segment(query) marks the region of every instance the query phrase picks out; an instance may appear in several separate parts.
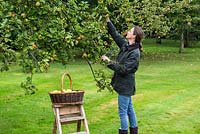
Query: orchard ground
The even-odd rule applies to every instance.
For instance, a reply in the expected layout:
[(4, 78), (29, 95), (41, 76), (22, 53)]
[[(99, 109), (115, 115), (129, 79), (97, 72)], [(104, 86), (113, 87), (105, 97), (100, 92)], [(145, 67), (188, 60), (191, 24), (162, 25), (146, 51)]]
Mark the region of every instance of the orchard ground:
[[(145, 52), (143, 53), (139, 69), (136, 75), (137, 91), (136, 96), (132, 96), (137, 117), (140, 134), (199, 134), (200, 132), (200, 76), (200, 45), (195, 45), (190, 48), (185, 49), (185, 52), (181, 54), (178, 53), (178, 41), (163, 41), (163, 44), (159, 45), (154, 43), (155, 41), (146, 39), (143, 44)], [(69, 72), (72, 78), (74, 89), (81, 89), (85, 91), (84, 102), (84, 106), (91, 134), (118, 134), (119, 120), (117, 110), (117, 93), (112, 94), (107, 91), (103, 91), (97, 94), (97, 88), (93, 79), (92, 74), (86, 61), (82, 60), (76, 62), (72, 62), (65, 66), (65, 67), (57, 63), (52, 63), (48, 73), (38, 73), (34, 75), (33, 81), (39, 90), (34, 95), (28, 96), (24, 95), (24, 91), (20, 87), (20, 83), (25, 80), (27, 74), (23, 73), (21, 68), (14, 64), (8, 72), (0, 72), (0, 134), (51, 134), (54, 119), (48, 92), (51, 91), (60, 89), (61, 75), (64, 72)], [(76, 128), (75, 124), (62, 126), (64, 132), (74, 132)], [(94, 65), (94, 69), (103, 68), (109, 76), (113, 72), (109, 70), (101, 65)], [(65, 87), (68, 88), (69, 84), (67, 80), (65, 82)]]

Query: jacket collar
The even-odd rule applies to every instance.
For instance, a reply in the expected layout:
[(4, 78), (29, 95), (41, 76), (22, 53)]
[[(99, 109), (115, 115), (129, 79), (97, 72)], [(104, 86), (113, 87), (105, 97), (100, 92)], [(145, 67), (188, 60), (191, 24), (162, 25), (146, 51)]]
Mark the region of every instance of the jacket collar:
[(135, 43), (130, 45), (129, 42), (126, 46), (126, 48), (128, 51), (132, 51), (131, 50), (139, 48), (139, 44), (141, 43), (136, 42)]

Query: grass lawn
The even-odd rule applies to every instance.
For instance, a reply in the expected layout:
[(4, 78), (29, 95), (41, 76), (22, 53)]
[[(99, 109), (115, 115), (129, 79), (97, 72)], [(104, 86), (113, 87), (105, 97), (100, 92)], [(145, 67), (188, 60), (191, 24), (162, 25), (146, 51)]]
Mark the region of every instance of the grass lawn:
[[(178, 54), (177, 41), (165, 41), (160, 45), (155, 44), (153, 40), (146, 40), (143, 42), (145, 51), (142, 56), (139, 70), (136, 74), (137, 92), (133, 97), (134, 106), (137, 116), (139, 131), (140, 134), (200, 134), (200, 51), (200, 47), (187, 48), (183, 54)], [(97, 94), (97, 88), (94, 81), (89, 67), (85, 61), (81, 61), (77, 62), (72, 62), (65, 67), (57, 63), (52, 63), (48, 73), (39, 73), (34, 75), (34, 82), (37, 86), (38, 90), (36, 94), (30, 96), (24, 95), (24, 91), (20, 87), (20, 83), (25, 80), (27, 74), (22, 73), (22, 69), (15, 64), (8, 72), (0, 72), (0, 134), (51, 134), (54, 119), (50, 99), (48, 93), (50, 91), (60, 89), (60, 80), (62, 72), (69, 72), (72, 77), (74, 89), (81, 89), (85, 90), (84, 102), (84, 106), (91, 134), (118, 134), (119, 120), (117, 110), (117, 93), (111, 94), (107, 90)], [(62, 126), (64, 133), (73, 132), (76, 128), (75, 124), (71, 124)], [(94, 65), (95, 69), (100, 68), (104, 68), (109, 75), (113, 73), (105, 67), (98, 65)], [(66, 80), (65, 87), (69, 88), (69, 83)]]

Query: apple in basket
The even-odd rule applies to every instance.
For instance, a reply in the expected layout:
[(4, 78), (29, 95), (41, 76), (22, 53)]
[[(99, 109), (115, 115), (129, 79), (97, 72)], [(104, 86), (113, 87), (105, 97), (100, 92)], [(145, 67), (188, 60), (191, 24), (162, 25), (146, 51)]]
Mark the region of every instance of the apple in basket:
[(49, 92), (52, 94), (58, 94), (62, 92), (58, 90), (54, 90), (54, 91)]
[(65, 90), (67, 89), (62, 90), (65, 92), (63, 93), (75, 92), (73, 90), (69, 89)]

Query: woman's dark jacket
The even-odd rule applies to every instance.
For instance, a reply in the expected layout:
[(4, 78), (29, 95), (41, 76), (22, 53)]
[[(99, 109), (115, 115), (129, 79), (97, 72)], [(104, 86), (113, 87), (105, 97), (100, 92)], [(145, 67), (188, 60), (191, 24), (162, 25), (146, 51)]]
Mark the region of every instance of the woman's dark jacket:
[(120, 49), (120, 51), (117, 57), (116, 62), (114, 61), (110, 61), (108, 65), (108, 67), (114, 71), (114, 74), (112, 79), (111, 84), (116, 92), (121, 95), (130, 96), (134, 95), (135, 93), (136, 88), (135, 87), (135, 73), (137, 70), (138, 69), (140, 56), (139, 43), (134, 43), (136, 44), (129, 45), (128, 41), (121, 35), (116, 31), (116, 29), (112, 23), (113, 22), (107, 22), (108, 30), (108, 31)]

